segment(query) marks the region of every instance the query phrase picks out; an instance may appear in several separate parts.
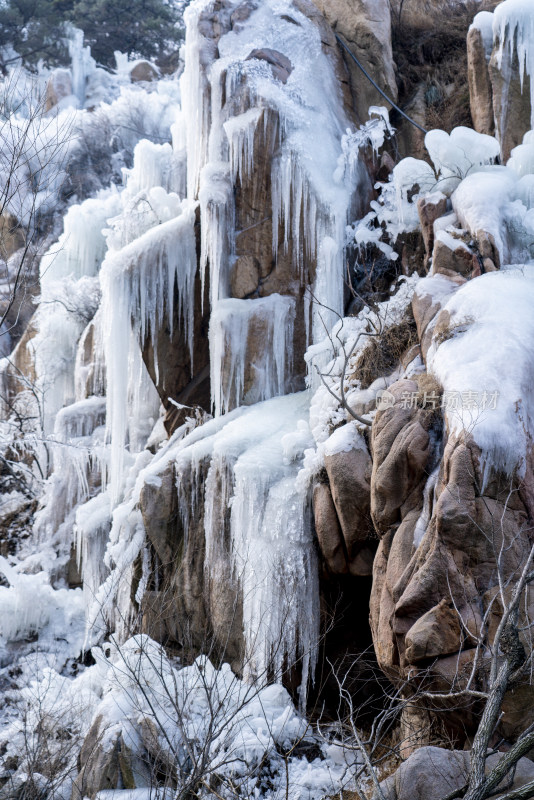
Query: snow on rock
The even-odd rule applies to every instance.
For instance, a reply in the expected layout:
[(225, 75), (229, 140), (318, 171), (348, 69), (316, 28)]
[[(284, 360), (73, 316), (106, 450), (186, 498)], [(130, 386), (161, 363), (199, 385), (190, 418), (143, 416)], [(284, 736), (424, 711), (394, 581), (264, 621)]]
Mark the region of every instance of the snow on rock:
[(461, 126), (452, 130), (450, 134), (438, 129), (428, 132), (425, 137), (425, 146), (434, 164), (438, 178), (437, 188), (447, 194), (458, 185), (459, 181), (481, 166), (494, 164), (500, 153), (500, 144), (494, 137), (479, 133), (469, 128)]
[(522, 475), (526, 467), (527, 453), (531, 446), (534, 433), (534, 409), (529, 399), (531, 395), (530, 387), (534, 378), (534, 325), (530, 311), (534, 298), (534, 266), (528, 265), (485, 275), (462, 286), (443, 308), (450, 316), (447, 336), (436, 335), (428, 355), (429, 369), (441, 383), (445, 391), (459, 393), (465, 400), (456, 408), (447, 409), (446, 416), (450, 432), (456, 434), (466, 431), (472, 435), (482, 452), (483, 468), (501, 470), (510, 475), (516, 470)]
[[(92, 650), (96, 663), (70, 682), (48, 668), (40, 681), (33, 681), (25, 696), (29, 711), (25, 733), (31, 737), (45, 718), (52, 729), (67, 721), (72, 736), (86, 735), (89, 729), (99, 734), (75, 779), (75, 762), (61, 785), (64, 794), (82, 786), (102, 800), (150, 800), (169, 797), (167, 790), (153, 785), (149, 767), (156, 762), (160, 770), (169, 769), (174, 783), (183, 788), (194, 778), (194, 769), (202, 756), (207, 784), (218, 782), (218, 793), (225, 799), (233, 796), (231, 787), (237, 786), (248, 795), (260, 786), (261, 797), (274, 799), (282, 793), (291, 800), (316, 800), (334, 792), (340, 784), (352, 786), (350, 772), (356, 759), (354, 754), (326, 743), (309, 729), (308, 723), (296, 710), (287, 691), (277, 683), (264, 687), (255, 687), (235, 676), (226, 663), (216, 670), (205, 656), (198, 657), (190, 666), (182, 667), (168, 658), (162, 648), (147, 636), (138, 634), (118, 646), (114, 639)], [(134, 770), (136, 789), (98, 790), (101, 773), (93, 777), (94, 785), (87, 786), (87, 776), (94, 775), (94, 765), (105, 764), (120, 737), (128, 757), (140, 767)], [(6, 746), (13, 753), (25, 734), (14, 725), (5, 733), (12, 738)], [(314, 749), (316, 754), (311, 761), (298, 752), (300, 744)]]
[(489, 61), (493, 47), (493, 29), (494, 17), (493, 12), (485, 11), (481, 11), (475, 15), (470, 27), (478, 29), (481, 33), (487, 60)]
[(62, 657), (77, 657), (83, 643), (84, 619), (84, 608), (81, 590), (53, 589), (47, 573), (23, 574), (10, 564), (4, 557), (0, 557), (0, 571), (8, 582), (8, 586), (0, 586), (0, 658), (4, 663), (12, 657), (9, 648), (10, 643), (28, 640), (38, 635), (42, 649), (51, 653), (61, 653)]

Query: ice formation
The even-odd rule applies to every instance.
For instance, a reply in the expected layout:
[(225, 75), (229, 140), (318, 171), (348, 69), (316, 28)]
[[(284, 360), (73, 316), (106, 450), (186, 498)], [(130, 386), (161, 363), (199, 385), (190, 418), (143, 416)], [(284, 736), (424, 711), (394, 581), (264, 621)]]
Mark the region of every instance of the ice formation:
[[(101, 790), (97, 795), (98, 800), (151, 800), (172, 798), (178, 789), (153, 786), (145, 745), (138, 731), (138, 720), (144, 720), (154, 734), (153, 745), (162, 762), (174, 766), (179, 787), (195, 777), (193, 769), (203, 754), (206, 764), (206, 774), (220, 781), (220, 794), (225, 800), (233, 795), (229, 785), (251, 794), (258, 783), (271, 785), (262, 789), (262, 796), (274, 800), (281, 791), (291, 800), (318, 800), (341, 785), (350, 787), (355, 756), (343, 757), (337, 746), (322, 740), (309, 731), (307, 722), (296, 710), (287, 691), (279, 683), (259, 688), (237, 678), (226, 664), (216, 670), (206, 657), (200, 657), (190, 666), (183, 667), (168, 658), (162, 648), (147, 636), (139, 635), (129, 639), (120, 646), (113, 640), (101, 648), (92, 648), (96, 663), (73, 680), (63, 677), (54, 668), (46, 668), (41, 679), (34, 679), (23, 692), (29, 718), (25, 732), (15, 723), (8, 730), (8, 754), (23, 752), (23, 737), (40, 724), (59, 731), (67, 724), (72, 737), (79, 736), (91, 723), (102, 724), (104, 749), (110, 750), (120, 736), (131, 755), (136, 773), (136, 790)], [(71, 795), (76, 769), (74, 749), (68, 769), (56, 788), (62, 798)], [(311, 762), (295, 750), (299, 742), (314, 746), (317, 754)]]
[[(427, 366), (448, 392), (485, 391), (488, 408), (446, 412), (449, 433), (472, 432), (487, 469), (523, 470), (534, 427), (534, 411), (526, 400), (532, 383), (534, 275), (532, 265), (506, 266), (531, 259), (534, 236), (534, 144), (531, 131), (505, 165), (496, 165), (499, 141), (466, 128), (430, 132), (424, 141), (432, 163), (408, 157), (398, 163), (365, 217), (348, 226), (354, 196), (367, 190), (360, 149), (376, 153), (391, 132), (385, 109), (370, 109), (370, 122), (353, 131), (339, 101), (337, 80), (315, 24), (288, 1), (266, 0), (218, 43), (218, 59), (200, 24), (210, 0), (196, 0), (186, 11), (185, 69), (180, 82), (162, 79), (151, 92), (120, 84), (129, 71), (125, 62), (112, 79), (103, 79), (80, 39), (72, 45), (76, 125), (88, 124), (86, 108), (103, 91), (102, 112), (121, 129), (133, 160), (126, 169), (124, 153), (113, 162), (124, 181), (68, 208), (62, 233), (40, 261), (41, 295), (31, 347), (35, 352), (36, 385), (44, 401), (33, 435), (44, 440), (39, 463), (46, 479), (33, 530), (39, 553), (26, 546), (23, 564), (0, 563), (7, 585), (0, 587), (2, 658), (10, 644), (38, 633), (40, 641), (51, 642), (60, 624), (69, 630), (68, 656), (81, 648), (82, 631), (98, 662), (67, 688), (59, 674), (45, 673), (55, 693), (87, 688), (92, 719), (101, 712), (137, 746), (131, 692), (119, 663), (149, 653), (165, 667), (154, 676), (147, 661), (139, 665), (149, 691), (169, 676), (195, 700), (189, 737), (202, 739), (204, 699), (197, 683), (200, 670), (227, 693), (232, 715), (244, 692), (254, 693), (212, 745), (214, 760), (228, 746), (246, 760), (260, 760), (299, 737), (303, 724), (281, 686), (264, 686), (270, 680), (281, 681), (288, 667), (299, 664), (301, 704), (314, 671), (319, 633), (318, 571), (309, 489), (329, 456), (366, 445), (359, 423), (350, 422), (339, 402), (344, 356), (354, 368), (372, 333), (401, 322), (415, 294), (440, 302), (450, 314), (450, 336), (433, 340)], [(127, 639), (152, 575), (141, 501), (143, 486), (158, 487), (167, 469), (172, 469), (185, 539), (201, 513), (205, 546), (204, 576), (223, 579), (240, 591), (243, 613), (244, 681), (201, 660), (179, 672), (147, 638)], [(491, 234), (503, 270), (468, 281), (462, 288), (440, 275), (402, 277), (392, 298), (345, 318), (343, 273), (347, 239), (361, 248), (376, 247), (387, 261), (397, 259), (396, 240), (419, 227), (417, 200), (446, 201), (449, 213), (435, 224), (437, 240), (468, 253), (482, 233)], [(246, 299), (231, 297), (231, 276), (238, 259), (235, 196), (255, 172), (254, 156), (271, 127), (275, 132), (270, 188), (273, 263), (292, 252), (290, 289), (263, 295), (262, 280)], [(196, 304), (209, 322), (212, 418), (199, 424), (193, 414), (165, 441), (161, 402), (142, 355), (152, 348), (157, 382), (166, 365), (158, 363), (157, 333), (179, 324), (194, 372)], [(501, 47), (516, 46), (524, 72), (532, 74), (524, 2), (504, 0), (493, 19)], [(347, 401), (372, 421), (377, 393), (399, 378), (415, 376), (425, 368), (419, 355), (366, 387), (347, 381)], [(335, 770), (326, 755), (311, 774), (304, 759), (290, 759), (291, 798), (318, 797), (330, 787), (325, 773)], [(291, 55), (286, 82), (274, 79), (270, 64), (249, 54), (264, 47)], [(413, 544), (419, 546), (429, 523), (436, 472), (428, 481)], [(309, 388), (301, 393), (295, 368), (295, 340), (306, 339)], [(84, 592), (49, 585), (69, 565), (78, 570)], [(97, 648), (111, 631), (121, 645), (108, 658)], [(132, 111), (143, 118), (145, 139), (128, 124)], [(489, 16), (475, 18), (489, 49)], [(14, 490), (3, 500), (11, 510), (21, 499)], [(167, 731), (178, 752), (180, 730)], [(463, 239), (453, 238), (450, 225), (462, 226)], [(23, 598), (28, 591), (40, 599), (35, 607)], [(237, 92), (246, 80), (246, 100)]]
[[(216, 414), (224, 413), (246, 402), (250, 404), (284, 394), (289, 390), (293, 364), (293, 335), (295, 312), (295, 300), (291, 297), (274, 294), (264, 298), (245, 300), (231, 298), (219, 301), (212, 311), (210, 325), (212, 402)], [(266, 340), (272, 343), (267, 353), (261, 345)], [(248, 386), (245, 380), (245, 370), (250, 373)]]
[(520, 76), (522, 87), (526, 74), (530, 79), (531, 120), (531, 127), (534, 127), (534, 68), (534, 23), (531, 6), (527, 0), (506, 0), (497, 6), (494, 12), (493, 31), (494, 39), (499, 45), (497, 56), (501, 69), (509, 69), (515, 53), (519, 62)]

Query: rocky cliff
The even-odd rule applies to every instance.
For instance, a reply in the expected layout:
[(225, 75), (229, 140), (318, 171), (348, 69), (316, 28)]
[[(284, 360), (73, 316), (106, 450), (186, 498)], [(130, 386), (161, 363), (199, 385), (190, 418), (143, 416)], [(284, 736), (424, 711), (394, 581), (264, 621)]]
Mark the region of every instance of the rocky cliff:
[[(182, 77), (157, 79), (156, 69), (141, 62), (114, 84), (84, 55), (76, 67), (49, 75), (46, 114), (58, 120), (78, 84), (78, 125), (95, 119), (98, 92), (104, 92), (103, 113), (127, 138), (132, 107), (152, 134), (113, 148), (116, 162), (132, 151), (122, 182), (68, 207), (60, 236), (39, 258), (40, 298), (28, 323), (27, 305), (2, 365), (3, 441), (2, 504), (2, 663), (7, 674), (14, 659), (23, 685), (32, 684), (57, 744), (55, 710), (63, 693), (70, 714), (81, 692), (85, 709), (65, 725), (77, 742), (63, 760), (62, 797), (101, 799), (105, 790), (217, 791), (226, 800), (240, 779), (246, 792), (297, 792), (309, 772), (309, 797), (332, 795), (360, 769), (339, 744), (337, 727), (314, 738), (302, 716), (322, 706), (325, 719), (361, 705), (351, 723), (364, 727), (396, 697), (395, 721), (384, 733), (404, 756), (422, 744), (469, 745), (478, 728), (493, 657), (509, 658), (501, 640), (519, 580), (532, 559), (533, 476), (532, 324), (532, 190), (531, 10), (518, 0), (476, 14), (466, 38), (472, 126), (418, 132), (420, 151), (398, 156), (413, 139), (390, 125), (387, 107), (398, 100), (389, 3), (197, 0), (188, 8)], [(532, 722), (531, 678), (515, 664), (514, 681), (506, 685), (491, 742), (513, 744)], [(50, 784), (54, 770), (14, 752), (27, 729), (12, 721), (5, 738), (6, 791), (24, 791), (32, 770)], [(517, 598), (517, 645), (524, 663), (530, 659), (531, 599), (526, 582)], [(4, 214), (6, 262), (13, 269), (19, 246), (16, 221)], [(28, 727), (37, 739), (44, 726), (32, 699)], [(391, 101), (385, 100), (362, 72), (362, 67)], [(337, 33), (362, 66), (339, 47)], [(252, 744), (242, 733), (249, 724), (255, 731)]]

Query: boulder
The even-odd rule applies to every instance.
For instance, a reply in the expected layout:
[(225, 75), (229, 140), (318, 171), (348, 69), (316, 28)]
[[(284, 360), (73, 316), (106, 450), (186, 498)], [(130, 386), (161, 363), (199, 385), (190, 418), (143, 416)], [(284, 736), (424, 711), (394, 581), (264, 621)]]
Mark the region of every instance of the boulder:
[(130, 79), (132, 83), (147, 82), (151, 82), (157, 80), (159, 77), (158, 69), (151, 63), (145, 60), (137, 61), (130, 71)]
[(72, 786), (71, 800), (94, 799), (100, 791), (112, 791), (118, 789), (134, 789), (151, 785), (151, 774), (145, 761), (131, 751), (125, 743), (120, 727), (110, 735), (102, 716), (97, 716), (84, 740), (78, 759), (78, 774)]
[(467, 36), (468, 81), (469, 87), (471, 116), (475, 130), (482, 134), (493, 135), (495, 130), (493, 104), (493, 94), (485, 48), (481, 31), (475, 27), (471, 27)]
[(432, 253), (432, 271), (434, 275), (440, 273), (453, 278), (456, 273), (466, 278), (470, 276), (473, 272), (479, 266), (477, 256), (463, 240), (454, 236), (448, 230), (442, 230), (437, 233)]
[(448, 654), (457, 653), (462, 647), (462, 632), (460, 617), (447, 598), (443, 598), (434, 608), (427, 612), (411, 627), (406, 635), (406, 646), (405, 657), (409, 663), (414, 664), (429, 658), (434, 658)]
[(447, 198), (440, 191), (421, 198), (417, 201), (417, 208), (424, 242), (427, 262), (432, 254), (434, 245), (434, 222), (439, 218), (445, 214), (447, 207)]
[[(470, 751), (448, 750), (428, 745), (417, 750), (398, 768), (394, 774), (381, 783), (384, 800), (440, 800), (465, 785), (469, 777), (470, 763)], [(534, 764), (528, 758), (521, 758), (518, 762), (514, 777), (513, 785), (502, 789), (502, 794), (496, 794), (497, 799), (510, 791), (517, 790), (534, 780)], [(497, 765), (503, 754), (495, 753), (486, 759), (486, 774)], [(371, 800), (378, 800), (379, 796), (376, 790)]]
[[(355, 560), (359, 552), (373, 531), (370, 513), (370, 485), (372, 464), (366, 441), (353, 423), (349, 423), (336, 431), (325, 444), (325, 465), (333, 500), (343, 537), (346, 555), (349, 565)], [(359, 564), (358, 570), (362, 568), (363, 564)]]
[(375, 528), (380, 535), (384, 535), (390, 527), (401, 522), (407, 510), (411, 510), (422, 503), (422, 490), (428, 476), (428, 468), (433, 456), (433, 439), (431, 428), (435, 420), (432, 413), (413, 404), (413, 398), (419, 394), (418, 383), (412, 380), (400, 380), (390, 386), (389, 391), (395, 398), (395, 405), (378, 411), (373, 422), (371, 444), (373, 463), (371, 482), (371, 514)]
[(73, 95), (72, 76), (69, 69), (58, 68), (53, 70), (48, 80), (46, 88), (44, 111), (47, 112), (58, 105), (64, 99)]
[(339, 522), (329, 486), (324, 483), (316, 483), (313, 492), (313, 508), (316, 533), (320, 550), (329, 571), (334, 574), (348, 574), (347, 556)]

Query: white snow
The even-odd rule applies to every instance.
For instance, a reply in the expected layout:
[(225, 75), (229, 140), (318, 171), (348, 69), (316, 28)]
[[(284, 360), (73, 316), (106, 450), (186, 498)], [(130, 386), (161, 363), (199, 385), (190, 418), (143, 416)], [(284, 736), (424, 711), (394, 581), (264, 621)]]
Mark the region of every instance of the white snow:
[(471, 24), (470, 28), (476, 28), (481, 32), (487, 60), (490, 59), (493, 47), (493, 29), (494, 17), (492, 12), (486, 11), (481, 11), (476, 14)]
[(444, 307), (450, 314), (451, 337), (440, 343), (434, 341), (428, 355), (429, 368), (447, 392), (459, 392), (463, 399), (457, 408), (446, 409), (447, 424), (451, 433), (459, 434), (464, 430), (472, 434), (482, 453), (482, 467), (501, 470), (511, 475), (516, 468), (522, 475), (525, 469), (527, 449), (531, 447), (534, 425), (534, 408), (532, 404), (530, 387), (534, 378), (534, 324), (531, 310), (534, 299), (534, 266), (511, 267), (499, 272), (486, 274), (462, 286)]

